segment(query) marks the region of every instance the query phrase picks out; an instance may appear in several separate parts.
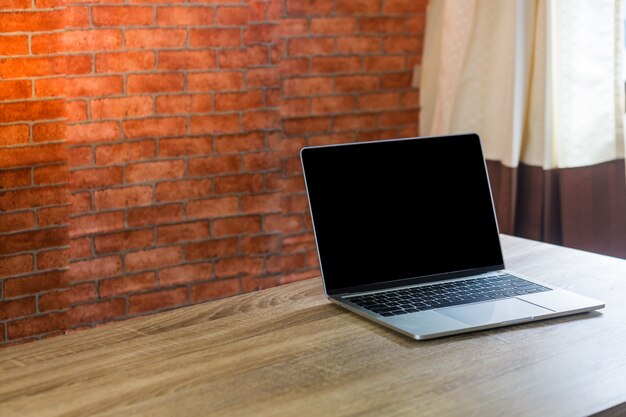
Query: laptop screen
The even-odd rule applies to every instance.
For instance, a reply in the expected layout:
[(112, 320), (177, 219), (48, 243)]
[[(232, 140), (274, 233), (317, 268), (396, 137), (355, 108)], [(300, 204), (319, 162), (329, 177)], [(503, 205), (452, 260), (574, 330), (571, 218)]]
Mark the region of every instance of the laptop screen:
[(328, 294), (379, 288), (395, 285), (406, 285), (451, 277), (452, 272), (479, 273), (504, 268), (497, 228), (485, 166), (478, 135), (466, 135), (426, 138), (418, 138), (304, 148), (301, 154), (324, 281)]

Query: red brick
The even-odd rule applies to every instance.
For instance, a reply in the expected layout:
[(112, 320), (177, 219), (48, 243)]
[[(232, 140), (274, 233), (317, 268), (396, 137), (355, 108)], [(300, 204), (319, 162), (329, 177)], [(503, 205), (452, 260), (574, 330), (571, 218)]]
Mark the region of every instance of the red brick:
[(212, 25), (213, 19), (213, 9), (208, 7), (194, 7), (159, 7), (157, 13), (157, 21), (159, 26), (208, 26)]
[(186, 119), (183, 117), (175, 117), (167, 118), (164, 117), (160, 118), (155, 118), (136, 120), (132, 120), (124, 121), (122, 125), (124, 133), (128, 138), (159, 137), (176, 136), (185, 134), (186, 128)]
[(29, 229), (34, 227), (34, 212), (21, 212), (23, 213), (7, 214), (0, 214), (0, 233), (8, 232), (12, 232), (16, 231)]
[[(67, 140), (72, 144), (80, 144), (102, 142), (110, 142), (120, 140), (120, 133), (119, 124), (116, 122), (91, 122), (87, 123), (67, 125)], [(107, 109), (104, 111), (109, 111), (112, 109)], [(96, 110), (97, 113), (100, 110)]]
[(187, 288), (175, 288), (177, 289), (163, 290), (156, 292), (129, 296), (129, 314), (135, 314), (186, 304), (188, 300)]
[(92, 211), (91, 200), (91, 192), (81, 192), (77, 193), (71, 194), (69, 200), (73, 215), (78, 215), (87, 213)]
[(240, 93), (223, 93), (215, 95), (215, 110), (218, 111), (242, 110), (259, 108), (263, 107), (263, 96), (262, 92), (257, 90), (258, 91), (251, 91)]
[(284, 87), (286, 96), (307, 96), (315, 94), (321, 94), (333, 92), (333, 78), (298, 78), (296, 79), (291, 79), (285, 80)]
[(172, 246), (155, 249), (153, 249), (130, 253), (126, 255), (126, 267), (127, 271), (134, 271), (159, 268), (163, 266), (172, 265), (180, 262), (182, 258), (182, 248), (179, 246)]
[(424, 16), (415, 16), (417, 17), (412, 17), (408, 19), (406, 24), (407, 28), (407, 32), (423, 34), (425, 30), (425, 20)]
[(238, 50), (223, 50), (219, 51), (218, 58), (220, 68), (247, 68), (251, 66), (256, 66), (265, 65), (268, 63), (267, 50), (267, 46), (250, 46), (246, 48)]
[(202, 239), (210, 236), (209, 221), (199, 221), (190, 223), (170, 225), (159, 226), (157, 230), (157, 243), (160, 244), (175, 243)]
[(242, 280), (242, 286), (244, 292), (258, 291), (264, 289), (274, 287), (282, 284), (283, 276), (275, 276), (273, 277), (266, 277), (262, 278), (254, 277), (244, 277)]
[(396, 89), (401, 88), (406, 89), (411, 88), (412, 76), (412, 72), (406, 72), (402, 73), (397, 73), (389, 74), (381, 78), (380, 89)]
[(417, 53), (421, 52), (422, 48), (422, 39), (417, 36), (390, 36), (385, 38), (384, 43), (384, 50), (389, 53)]
[(31, 97), (32, 93), (31, 81), (27, 80), (12, 80), (10, 81), (0, 81), (0, 100), (15, 100), (29, 98)]
[(66, 328), (66, 313), (53, 313), (14, 321), (7, 323), (7, 331), (9, 339), (16, 339), (36, 335), (40, 335), (51, 332), (61, 330)]
[(247, 216), (243, 217), (238, 217), (213, 220), (213, 230), (214, 236), (219, 237), (227, 236), (231, 235), (250, 234), (258, 233), (261, 229), (260, 224), (260, 216)]
[(277, 30), (277, 35), (283, 37), (299, 36), (306, 34), (307, 30), (307, 19), (290, 18), (281, 18), (280, 24)]
[[(167, 74), (129, 75), (127, 79), (127, 91), (129, 94), (177, 91), (182, 90), (184, 86), (184, 75), (171, 73)], [(161, 68), (163, 63), (162, 56), (168, 52), (161, 52), (160, 57), (159, 65)]]
[(323, 15), (331, 13), (334, 8), (334, 0), (309, 0), (305, 1), (297, 0), (288, 0), (286, 3), (287, 14), (291, 16), (294, 15)]
[(311, 98), (291, 98), (289, 99), (283, 99), (282, 104), (280, 109), (280, 113), (282, 116), (289, 117), (305, 116), (310, 114), (310, 108)]
[(311, 104), (312, 113), (317, 114), (339, 113), (344, 112), (353, 111), (356, 107), (356, 101), (354, 96), (328, 96), (326, 97), (317, 97), (312, 99), (312, 106)]
[(71, 179), (73, 188), (78, 189), (94, 188), (98, 187), (116, 185), (123, 183), (123, 167), (107, 167), (109, 168), (95, 169), (85, 169), (72, 172), (72, 175)]
[(401, 14), (411, 14), (422, 13), (425, 11), (428, 0), (386, 0), (384, 4), (383, 12), (387, 14), (392, 14), (396, 13)]
[(92, 150), (90, 146), (76, 147), (74, 146), (70, 148), (68, 163), (69, 161), (69, 166), (73, 168), (76, 167), (90, 165), (92, 164)]
[[(0, 257), (0, 277), (14, 276), (34, 271), (34, 265), (33, 256), (29, 254), (26, 255), (20, 255), (14, 256)], [(0, 309), (0, 320), (2, 319), (1, 315), (2, 309)]]
[(219, 217), (236, 214), (238, 213), (238, 197), (224, 197), (220, 198), (214, 198), (203, 200), (190, 201), (187, 206), (187, 216), (190, 218), (202, 218)]
[(238, 238), (226, 238), (228, 239), (223, 239), (204, 241), (205, 242), (191, 243), (186, 245), (186, 259), (190, 260), (205, 259), (209, 259), (235, 255), (238, 251)]
[(49, 269), (58, 269), (63, 268), (68, 266), (69, 262), (69, 251), (65, 249), (60, 250), (52, 250), (40, 252), (37, 255), (37, 268), (41, 271)]
[(98, 236), (94, 237), (94, 244), (95, 250), (98, 255), (108, 253), (118, 252), (149, 247), (153, 244), (154, 238), (154, 233), (152, 229), (143, 229), (141, 230), (129, 230), (122, 232)]
[(96, 210), (101, 210), (149, 205), (152, 201), (152, 187), (148, 186), (132, 186), (132, 187), (109, 189), (94, 192), (95, 206)]
[(91, 29), (87, 30), (68, 31), (49, 34), (37, 35), (33, 36), (31, 42), (31, 49), (34, 54), (53, 54), (63, 52), (83, 52), (100, 51), (117, 50), (121, 48), (122, 44), (122, 35), (120, 30), (99, 30)]
[(381, 51), (382, 44), (382, 40), (378, 38), (368, 37), (344, 37), (337, 39), (337, 50), (341, 53), (373, 53)]
[(181, 178), (184, 174), (184, 161), (179, 160), (177, 161), (166, 161), (143, 163), (129, 165), (126, 169), (126, 178), (127, 182), (140, 182), (151, 181), (161, 179)]
[(411, 92), (406, 92), (402, 94), (401, 100), (401, 104), (403, 108), (408, 109), (413, 108), (417, 109), (419, 106), (419, 93), (416, 91), (409, 91)]
[(311, 19), (310, 28), (311, 33), (319, 35), (342, 34), (351, 34), (357, 32), (357, 18), (345, 18), (315, 18)]
[(145, 273), (132, 275), (128, 275), (121, 277), (99, 281), (99, 292), (102, 297), (108, 297), (132, 293), (135, 292), (147, 290), (155, 288), (156, 284), (155, 272)]
[(357, 57), (314, 57), (312, 62), (311, 73), (331, 73), (354, 72), (360, 70), (360, 59)]
[(89, 234), (119, 230), (124, 227), (124, 213), (120, 211), (77, 217), (71, 219), (70, 236), (77, 236)]
[(13, 319), (33, 314), (36, 312), (35, 297), (26, 297), (21, 299), (5, 301), (0, 301), (0, 320)]
[(259, 150), (264, 148), (264, 138), (262, 133), (249, 133), (251, 134), (239, 135), (232, 135), (217, 137), (215, 146), (218, 153), (232, 153)]
[(243, 116), (242, 120), (243, 128), (246, 131), (266, 129), (280, 129), (280, 116), (279, 112), (275, 111), (264, 111), (246, 112)]
[(87, 113), (87, 102), (84, 100), (67, 100), (66, 103), (66, 114), (68, 123), (84, 121), (88, 120)]
[(240, 163), (240, 157), (236, 155), (227, 155), (223, 156), (218, 156), (203, 158), (194, 158), (189, 160), (189, 176), (199, 176), (215, 174), (231, 173), (239, 171)]
[(338, 131), (343, 130), (352, 130), (374, 128), (378, 126), (378, 118), (376, 114), (354, 114), (350, 115), (342, 115), (335, 117), (334, 124), (334, 129)]
[(261, 213), (280, 212), (282, 205), (282, 196), (276, 193), (274, 194), (248, 195), (242, 196), (241, 204), (242, 212), (249, 213)]
[(153, 24), (153, 8), (148, 6), (134, 6), (125, 5), (121, 6), (93, 6), (91, 11), (93, 23), (96, 26), (147, 26)]
[(65, 122), (53, 122), (49, 123), (38, 123), (33, 126), (33, 141), (38, 143), (49, 142), (61, 141), (66, 139), (67, 125)]
[(381, 12), (381, 0), (337, 0), (336, 5), (336, 12), (342, 14), (376, 14)]
[(262, 24), (254, 24), (245, 26), (244, 39), (244, 44), (249, 45), (264, 43), (270, 43), (278, 41), (278, 35), (280, 32), (279, 25), (273, 24), (264, 23)]
[(365, 69), (368, 71), (399, 71), (406, 69), (405, 60), (405, 56), (371, 56), (365, 58)]
[(47, 100), (45, 101), (23, 101), (11, 103), (0, 103), (0, 123), (5, 123), (21, 121), (28, 121), (60, 118), (64, 116), (64, 112), (63, 105), (61, 100)]
[(304, 226), (304, 223), (301, 215), (271, 215), (265, 217), (263, 223), (263, 230), (267, 232), (293, 233), (302, 230)]
[(269, 68), (251, 68), (247, 70), (246, 75), (246, 83), (248, 88), (259, 87), (265, 87), (274, 86), (279, 87), (281, 82), (279, 71), (274, 67)]
[(66, 164), (58, 164), (54, 165), (42, 166), (34, 168), (33, 177), (35, 184), (43, 185), (50, 184), (59, 184), (68, 182), (69, 178), (69, 173)]
[(108, 257), (97, 258), (90, 260), (75, 262), (70, 264), (70, 268), (68, 272), (68, 277), (72, 283), (73, 282), (91, 281), (120, 274), (122, 270), (122, 265), (120, 256), (106, 256)]
[(169, 95), (156, 97), (157, 113), (174, 114), (203, 113), (207, 113), (213, 111), (213, 96), (209, 94), (200, 94), (188, 95)]
[(237, 72), (219, 71), (221, 72), (197, 73), (188, 74), (188, 87), (189, 91), (193, 91), (200, 92), (204, 91), (208, 92), (217, 91), (226, 91), (241, 90), (243, 86), (243, 77), (241, 72)]
[(216, 59), (216, 52), (209, 50), (195, 50), (193, 51), (161, 51), (159, 55), (159, 69), (166, 70), (175, 70), (177, 71), (185, 69), (209, 69), (215, 67)]
[(30, 208), (53, 205), (60, 205), (66, 202), (67, 195), (65, 187), (53, 186), (49, 187), (39, 187), (35, 189), (26, 189), (11, 191), (0, 192), (0, 210), (9, 211)]
[(186, 156), (210, 154), (212, 151), (212, 146), (213, 140), (210, 138), (185, 138), (165, 139), (161, 139), (159, 145), (159, 156), (171, 157), (174, 156)]
[(0, 27), (0, 32), (29, 32), (50, 31), (63, 29), (63, 11), (48, 11), (44, 12), (36, 11), (25, 11), (21, 12), (2, 12), (2, 24)]
[(284, 131), (286, 135), (322, 132), (330, 130), (330, 119), (323, 117), (311, 117), (309, 118), (299, 118), (289, 119), (284, 122)]
[(185, 45), (186, 37), (186, 29), (157, 29), (151, 28), (149, 29), (126, 29), (124, 34), (125, 38), (125, 44), (127, 48), (132, 49), (173, 48), (183, 47)]
[(96, 55), (96, 72), (100, 73), (107, 72), (120, 72), (139, 71), (153, 69), (155, 66), (155, 53), (152, 51), (139, 51), (135, 52), (100, 53)]
[(245, 25), (248, 21), (250, 17), (250, 7), (218, 7), (217, 10), (215, 20), (217, 25), (222, 26), (240, 26)]
[(30, 57), (7, 59), (0, 60), (0, 74), (6, 79), (14, 78), (33, 77), (60, 75), (85, 74), (91, 72), (91, 56), (85, 55), (73, 55), (71, 56)]
[(245, 257), (238, 257), (234, 258), (221, 259), (215, 262), (215, 269), (216, 277), (218, 278), (237, 275), (239, 276), (244, 275), (259, 275), (263, 270), (263, 259), (259, 258)]
[(228, 133), (235, 133), (241, 131), (239, 116), (238, 114), (234, 114), (230, 115), (218, 115), (196, 116), (191, 116), (190, 129), (192, 134), (205, 134)]
[(283, 240), (283, 252), (288, 253), (301, 252), (309, 250), (315, 250), (315, 239), (312, 233), (307, 233), (288, 237)]
[[(16, 125), (0, 126), (0, 146), (14, 145), (28, 143), (30, 138), (30, 131), (28, 125), (20, 124), (22, 125)], [(0, 173), (0, 180), (3, 180), (2, 175), (5, 173)], [(4, 184), (4, 180), (0, 183)]]
[(155, 144), (153, 140), (145, 140), (145, 141), (125, 143), (113, 145), (108, 145), (98, 146), (96, 149), (96, 163), (99, 165), (104, 165), (149, 159), (153, 158), (155, 155)]
[(70, 206), (63, 206), (61, 207), (55, 207), (39, 209), (37, 214), (38, 224), (41, 227), (53, 226), (58, 225), (67, 225), (69, 222), (69, 216)]
[(298, 39), (290, 39), (288, 45), (288, 51), (290, 56), (309, 55), (315, 55), (332, 54), (335, 50), (335, 40), (331, 38), (300, 38)]
[(383, 34), (398, 33), (404, 32), (405, 18), (403, 17), (398, 17), (379, 16), (375, 17), (363, 17), (360, 21), (360, 29), (362, 33), (379, 33)]
[(372, 94), (366, 94), (359, 97), (359, 108), (362, 109), (372, 110), (374, 109), (378, 110), (383, 109), (395, 109), (399, 107), (400, 101), (400, 97), (398, 93), (376, 93)]
[(290, 255), (269, 256), (267, 260), (266, 267), (268, 273), (284, 273), (290, 271), (301, 269), (304, 267), (305, 258), (303, 254), (294, 254)]
[(213, 265), (210, 263), (201, 263), (199, 264), (192, 264), (168, 268), (163, 269), (159, 271), (159, 285), (164, 286), (187, 283), (206, 280), (212, 278), (213, 274)]
[[(89, 13), (88, 7), (82, 6), (72, 5), (74, 6), (67, 5), (67, 2), (59, 0), (36, 0), (36, 5), (39, 2), (48, 2), (46, 1), (55, 2), (61, 2), (65, 8), (64, 19), (64, 24), (65, 28), (85, 28), (90, 26), (90, 22)], [(110, 0), (111, 2), (115, 2), (115, 0)], [(38, 4), (37, 7), (41, 7)]]
[(150, 96), (140, 96), (136, 97), (132, 97), (112, 98), (96, 100), (91, 100), (91, 116), (93, 120), (102, 119), (123, 119), (133, 117), (140, 117), (152, 114), (153, 100)]
[(88, 301), (96, 300), (96, 287), (94, 283), (84, 283), (86, 284), (75, 285), (64, 291), (56, 291), (44, 294), (39, 297), (39, 311), (64, 310), (73, 304)]
[(211, 194), (212, 179), (199, 179), (197, 180), (182, 180), (158, 183), (155, 190), (155, 197), (157, 201), (162, 202), (182, 200), (186, 200), (196, 198), (207, 196)]
[(380, 121), (381, 126), (390, 126), (412, 124), (417, 123), (418, 117), (418, 110), (417, 109), (413, 110), (401, 111), (394, 112), (390, 112), (381, 114)]
[(276, 252), (280, 252), (280, 236), (274, 235), (266, 235), (262, 236), (247, 236), (241, 239), (241, 248), (243, 253), (250, 254), (258, 254)]
[(241, 290), (239, 279), (228, 279), (224, 280), (219, 280), (192, 286), (192, 301), (197, 302), (210, 300), (232, 296), (238, 294)]
[[(6, 36), (1, 38), (3, 42), (0, 42), (0, 56), (9, 56), (28, 55), (28, 36), (19, 35), (17, 36)], [(27, 1), (29, 6), (30, 8), (30, 1)], [(25, 1), (27, 0), (17, 0), (20, 1)]]
[(123, 316), (125, 315), (126, 303), (124, 299), (120, 298), (105, 301), (101, 301), (94, 303), (77, 305), (72, 308), (68, 314), (68, 317), (71, 325), (75, 325), (83, 323), (89, 323), (100, 322)]
[(30, 294), (34, 294), (50, 290), (64, 287), (66, 278), (63, 276), (64, 272), (60, 271), (52, 271), (24, 277), (16, 278), (10, 278), (5, 280), (3, 297), (8, 298), (17, 297)]
[(215, 179), (214, 192), (221, 194), (225, 193), (258, 192), (263, 190), (263, 175), (232, 175), (230, 176), (224, 176), (216, 177)]
[(91, 240), (88, 238), (80, 238), (78, 239), (72, 239), (70, 243), (70, 258), (76, 260), (83, 258), (91, 257)]
[(281, 161), (276, 153), (257, 153), (253, 154), (248, 154), (243, 157), (243, 161), (244, 169), (249, 171), (253, 171), (274, 170), (279, 169), (281, 165)]
[(241, 46), (241, 40), (240, 29), (230, 29), (220, 28), (218, 29), (194, 29), (190, 30), (190, 44), (192, 48), (206, 47), (233, 48)]
[(378, 89), (378, 77), (374, 76), (369, 76), (366, 75), (362, 76), (345, 76), (337, 77), (336, 80), (335, 91), (340, 92), (369, 92), (374, 91)]
[(182, 207), (180, 204), (170, 204), (168, 205), (154, 206), (143, 208), (138, 208), (129, 210), (128, 215), (128, 225), (131, 227), (135, 227), (172, 222), (181, 221), (183, 216)]

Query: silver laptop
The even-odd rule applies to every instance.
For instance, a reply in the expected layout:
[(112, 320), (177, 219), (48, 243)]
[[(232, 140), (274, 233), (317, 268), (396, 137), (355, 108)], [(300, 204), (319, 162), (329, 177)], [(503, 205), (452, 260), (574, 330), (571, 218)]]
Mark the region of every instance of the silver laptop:
[(502, 254), (496, 218), (484, 159), (478, 134), (465, 134), (452, 136), (400, 139), (302, 148), (301, 156), (325, 291), (331, 301), (351, 311), (416, 339), (425, 339), (590, 311), (604, 307), (603, 303), (506, 270)]

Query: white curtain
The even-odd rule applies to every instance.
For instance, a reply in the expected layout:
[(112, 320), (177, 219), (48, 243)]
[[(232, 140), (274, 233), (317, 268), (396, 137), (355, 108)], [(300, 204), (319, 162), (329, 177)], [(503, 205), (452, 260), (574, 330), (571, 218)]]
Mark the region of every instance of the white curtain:
[(427, 11), (425, 43), (420, 86), (420, 133), (424, 136), (464, 132), (478, 132), (482, 139), (486, 158), (500, 161), (507, 166), (516, 167), (520, 162), (549, 169), (591, 165), (624, 157), (623, 115), (624, 111), (624, 82), (622, 72), (623, 35), (622, 0), (431, 0)]

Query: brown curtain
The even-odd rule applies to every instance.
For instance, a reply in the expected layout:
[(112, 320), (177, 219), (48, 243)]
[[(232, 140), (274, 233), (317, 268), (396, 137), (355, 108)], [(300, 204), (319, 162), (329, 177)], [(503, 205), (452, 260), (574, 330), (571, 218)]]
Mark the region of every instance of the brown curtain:
[(576, 168), (544, 170), (540, 167), (521, 165), (516, 168), (509, 168), (496, 161), (491, 161), (487, 163), (500, 230), (505, 233), (608, 255), (626, 258), (626, 180), (624, 160), (616, 160), (596, 165)]

